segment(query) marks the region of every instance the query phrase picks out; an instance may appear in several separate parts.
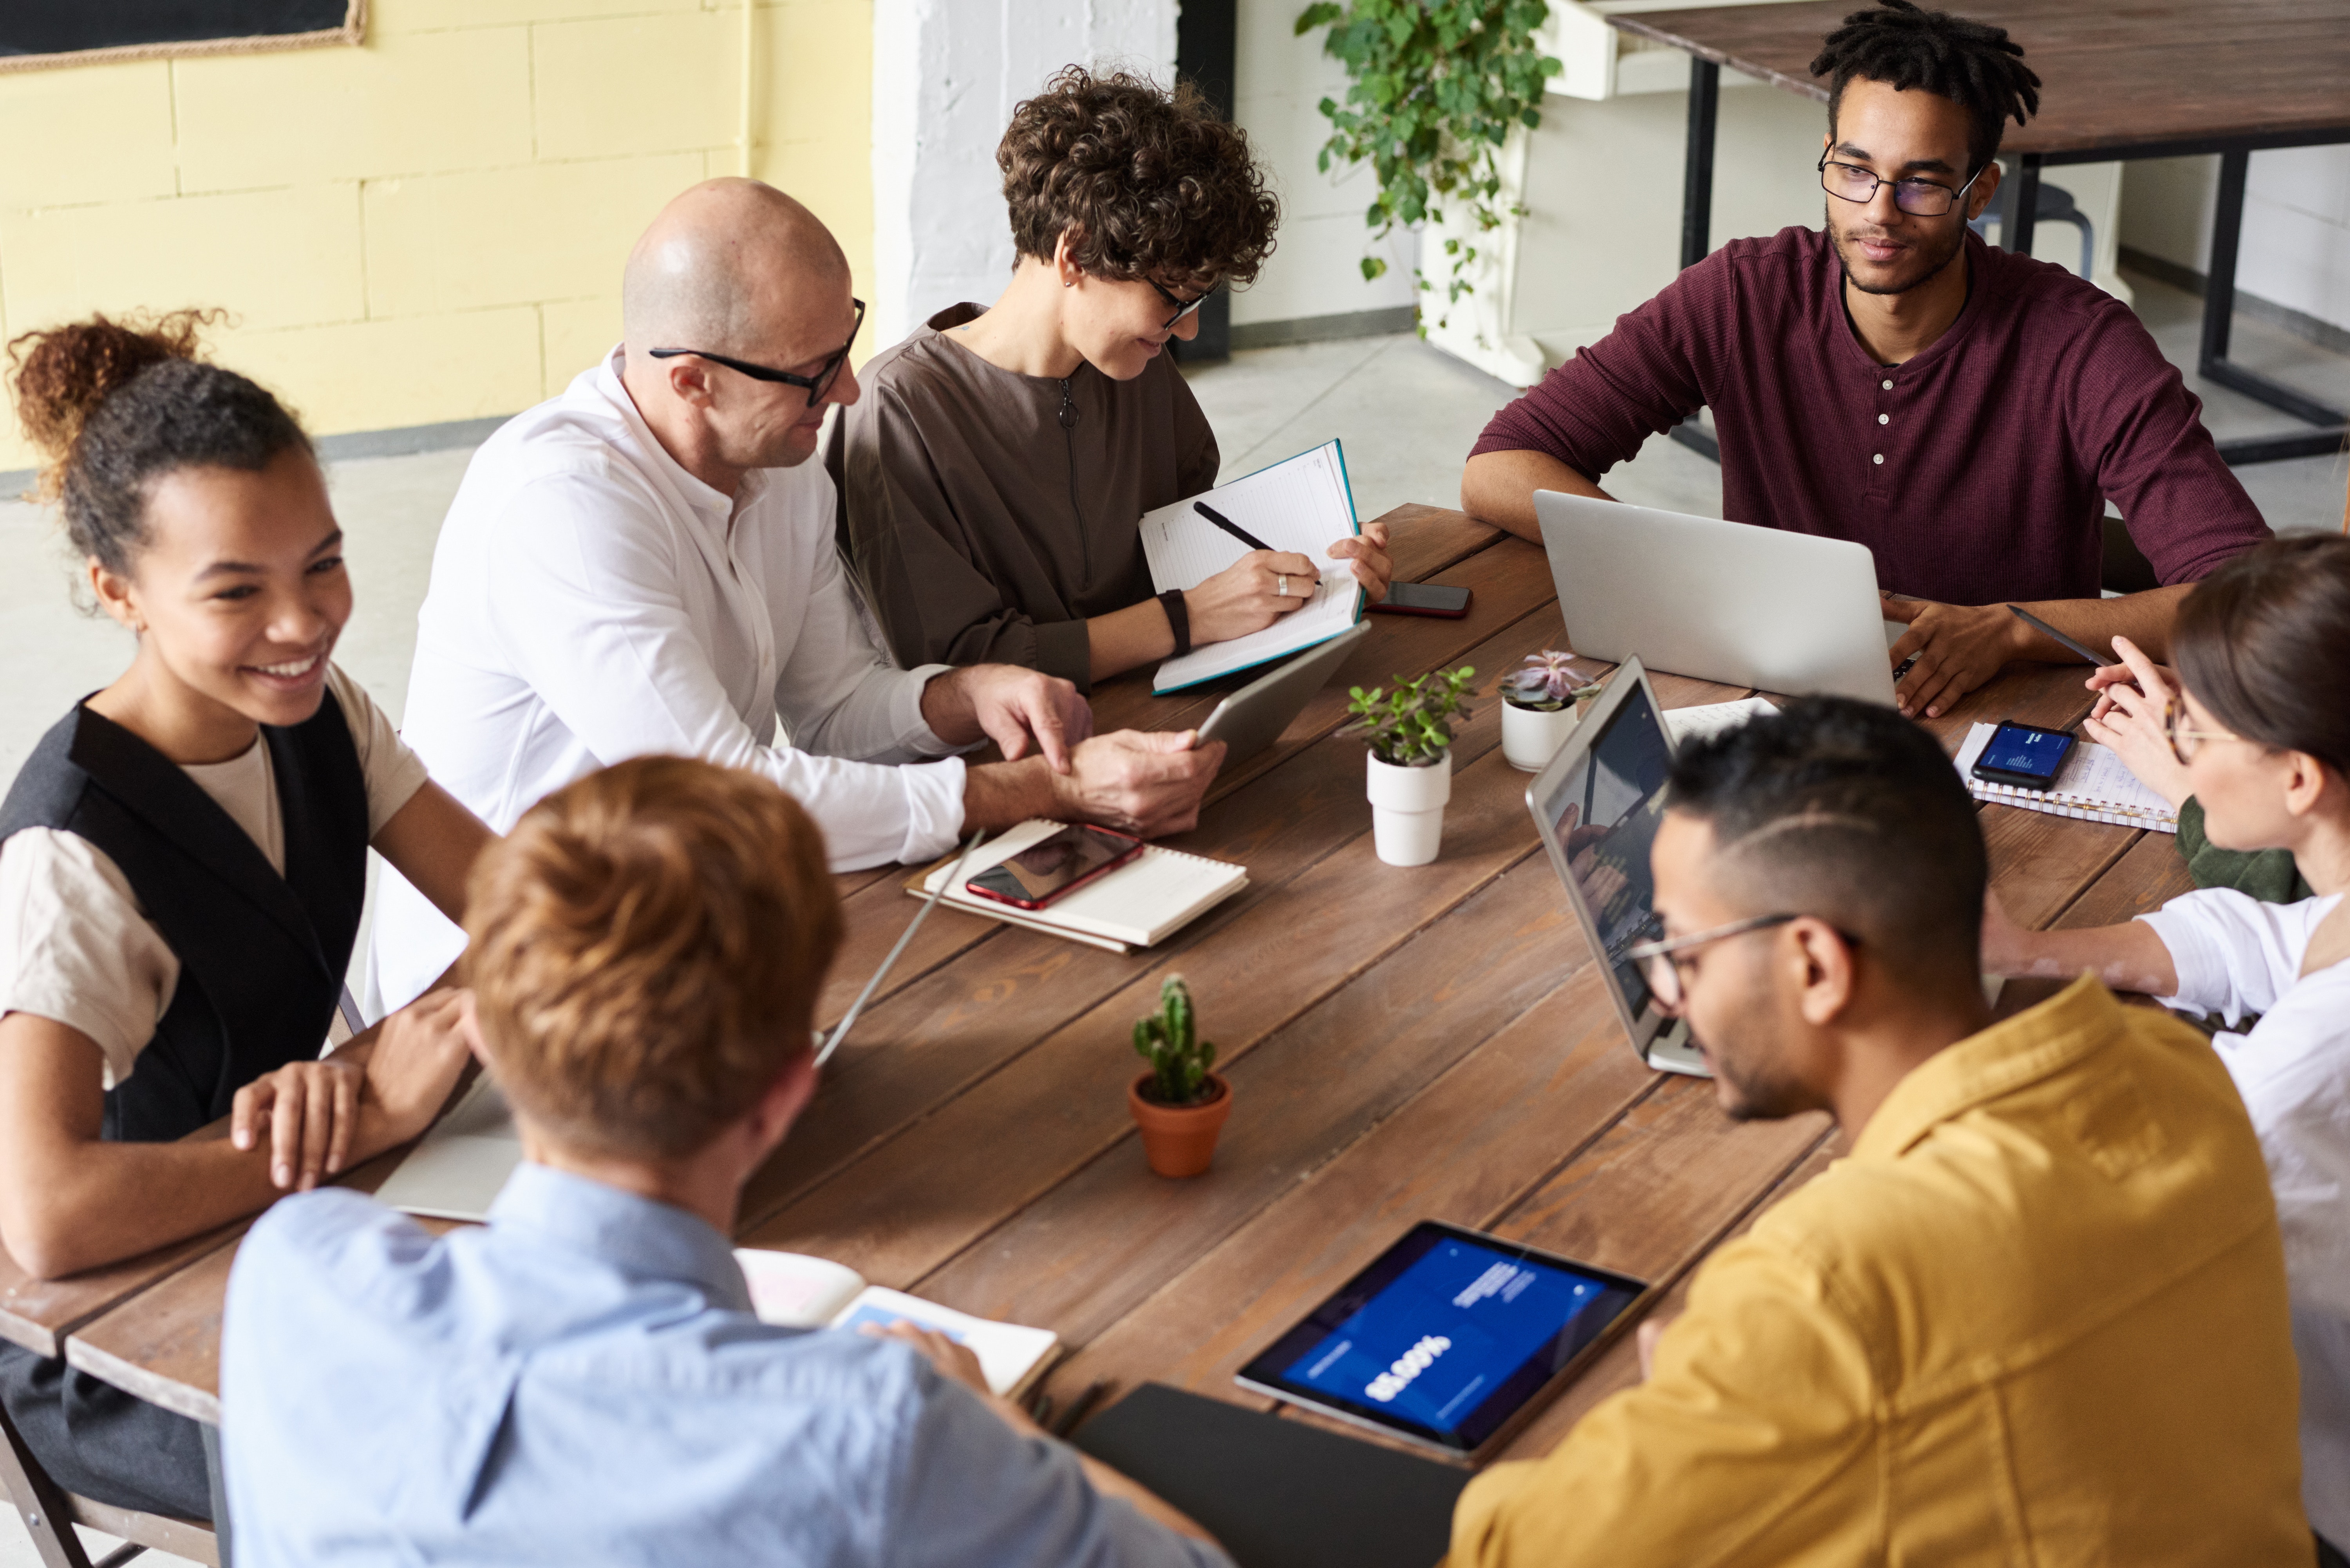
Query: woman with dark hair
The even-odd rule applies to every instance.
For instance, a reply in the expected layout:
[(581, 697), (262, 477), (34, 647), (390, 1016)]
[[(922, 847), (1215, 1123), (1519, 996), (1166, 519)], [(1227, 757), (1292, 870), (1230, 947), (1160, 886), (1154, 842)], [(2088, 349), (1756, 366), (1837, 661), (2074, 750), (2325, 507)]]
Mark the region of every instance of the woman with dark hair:
[[(1170, 93), (1136, 77), (1069, 67), (1016, 110), (997, 151), (1017, 254), (1012, 282), (992, 308), (958, 304), (862, 368), (865, 397), (842, 410), (826, 442), (826, 462), (840, 491), (840, 540), (893, 654), (902, 664), (1010, 662), (1067, 679), (1080, 686), (1152, 660), (1262, 629), (1305, 603), (1320, 579), (1305, 556), (1258, 550), (1192, 589), (1155, 597), (1137, 529), (1142, 514), (1211, 487), (1221, 457), (1205, 417), (1162, 348), (1197, 333), (1196, 309), (1214, 289), (1250, 283), (1271, 249), (1278, 213), (1241, 129), (1219, 119), (1188, 83)], [(1331, 547), (1374, 599), (1384, 597), (1390, 570), (1380, 525)]]
[[(52, 1278), (109, 1263), (214, 1229), (419, 1134), (441, 1106), (466, 1056), (460, 992), (438, 992), (325, 1054), (338, 1008), (362, 907), (370, 845), (452, 915), (462, 917), (465, 877), (489, 833), (427, 777), (380, 710), (328, 660), (353, 603), (338, 526), (309, 442), (290, 413), (254, 381), (194, 358), (202, 314), (179, 313), (142, 329), (99, 318), (17, 338), (10, 347), (17, 406), (99, 606), (138, 639), (130, 668), (68, 713), (37, 744), (0, 805), (0, 1241), (26, 1273)], [(198, 1428), (49, 1358), (0, 1347), (0, 1402), (37, 1460), (65, 1490), (121, 1506), (203, 1519), (212, 1512)], [(226, 1137), (192, 1137), (224, 1119)]]
[(2312, 895), (2292, 904), (2263, 902), (2234, 888), (2203, 888), (2126, 925), (2063, 931), (2022, 932), (1992, 904), (1986, 913), (1983, 963), (1989, 972), (2069, 976), (2091, 968), (2115, 988), (2146, 992), (2194, 1012), (2258, 1020), (2244, 1033), (2219, 1033), (2213, 1043), (2244, 1100), (2268, 1159), (2283, 1233), (2301, 1378), (2304, 1506), (2323, 1539), (2350, 1542), (2350, 537), (2295, 536), (2258, 546), (2210, 576), (2183, 602), (2171, 640), (2180, 690), (2164, 722), (2165, 745), (2202, 810), (2210, 843), (2229, 851), (2287, 851)]

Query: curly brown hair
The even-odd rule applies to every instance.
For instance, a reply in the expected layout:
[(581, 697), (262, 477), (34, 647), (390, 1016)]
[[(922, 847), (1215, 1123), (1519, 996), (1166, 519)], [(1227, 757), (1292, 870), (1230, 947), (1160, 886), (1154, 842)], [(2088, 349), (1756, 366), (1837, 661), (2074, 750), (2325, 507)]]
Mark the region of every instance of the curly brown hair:
[(469, 877), (464, 969), (492, 1071), (514, 1105), (568, 1150), (623, 1158), (683, 1158), (704, 1147), (811, 1046), (812, 1017), (844, 924), (820, 830), (789, 794), (764, 777), (692, 759), (653, 755), (622, 762), (550, 794), (479, 857)]
[(192, 310), (115, 319), (98, 314), (84, 321), (22, 334), (8, 343), (11, 384), (19, 421), (46, 459), (36, 494), (40, 501), (62, 501), (68, 535), (76, 551), (123, 574), (146, 541), (144, 508), (148, 486), (165, 474), (183, 467), (221, 466), (258, 472), (286, 449), (311, 450), (296, 417), (268, 391), (244, 376), (198, 359), (200, 333), (224, 317), (219, 310)]
[(1206, 289), (1221, 282), (1245, 286), (1274, 247), (1280, 210), (1241, 128), (1218, 117), (1196, 87), (1183, 81), (1170, 93), (1142, 77), (1118, 72), (1100, 76), (1073, 65), (1055, 75), (1044, 92), (1017, 105), (997, 152), (1015, 246), (1022, 255), (1048, 261), (1066, 233), (1072, 258), (1087, 275)]

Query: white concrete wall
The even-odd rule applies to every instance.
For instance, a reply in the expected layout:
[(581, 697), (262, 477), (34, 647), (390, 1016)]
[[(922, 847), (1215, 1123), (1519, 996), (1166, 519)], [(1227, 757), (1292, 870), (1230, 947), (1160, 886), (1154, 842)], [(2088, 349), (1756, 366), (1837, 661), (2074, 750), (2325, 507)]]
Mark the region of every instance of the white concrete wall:
[(1178, 0), (875, 0), (872, 100), (875, 265), (872, 348), (895, 343), (932, 313), (962, 300), (992, 302), (1007, 280), (1014, 255), (993, 154), (1014, 107), (1066, 64), (1117, 65), (1172, 81)]
[(1233, 296), (1232, 321), (1240, 325), (1408, 306), (1413, 303), (1412, 267), (1416, 247), (1409, 234), (1396, 234), (1377, 252), (1388, 261), (1388, 272), (1374, 283), (1362, 279), (1359, 265), (1371, 234), (1363, 219), (1378, 188), (1368, 165), (1322, 174), (1315, 160), (1332, 128), (1317, 109), (1325, 95), (1343, 99), (1347, 84), (1344, 67), (1321, 50), (1326, 28), (1295, 36), (1293, 23), (1307, 0), (1239, 0), (1234, 115), (1269, 171), (1284, 208), (1276, 249), (1253, 287)]
[[(2251, 156), (2237, 280), (2240, 290), (2350, 330), (2350, 145), (2257, 151)], [(2131, 162), (2124, 178), (2121, 243), (2199, 273), (2207, 271), (2218, 178), (2217, 156)]]

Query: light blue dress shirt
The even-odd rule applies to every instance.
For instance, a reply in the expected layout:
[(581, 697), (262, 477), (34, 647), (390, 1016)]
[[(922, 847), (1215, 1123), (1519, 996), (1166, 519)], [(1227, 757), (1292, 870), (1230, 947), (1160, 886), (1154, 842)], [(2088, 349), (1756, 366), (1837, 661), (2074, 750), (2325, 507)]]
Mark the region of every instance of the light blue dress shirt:
[(434, 1238), (407, 1218), (349, 1191), (328, 1189), (281, 1200), (243, 1241), (228, 1291), (222, 1353), (224, 1460), (237, 1568), (319, 1568), (331, 1564), (758, 1564), (1229, 1568), (1227, 1558), (1095, 1491), (1065, 1445), (1014, 1433), (974, 1396), (903, 1345), (841, 1332), (789, 1330), (758, 1323), (727, 1241), (696, 1216), (612, 1188), (525, 1162), (496, 1199), (488, 1224)]

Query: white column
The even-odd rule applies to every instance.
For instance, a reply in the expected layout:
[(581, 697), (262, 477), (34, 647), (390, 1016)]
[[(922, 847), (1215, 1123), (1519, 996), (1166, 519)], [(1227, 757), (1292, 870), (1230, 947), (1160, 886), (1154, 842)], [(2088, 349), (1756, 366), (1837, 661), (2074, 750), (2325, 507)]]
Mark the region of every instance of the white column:
[(1062, 66), (1123, 67), (1172, 85), (1178, 0), (875, 0), (872, 150), (876, 274), (869, 283), (874, 348), (897, 342), (929, 316), (961, 300), (992, 302), (1008, 279), (1014, 255), (993, 154), (1015, 103), (1035, 93)]

